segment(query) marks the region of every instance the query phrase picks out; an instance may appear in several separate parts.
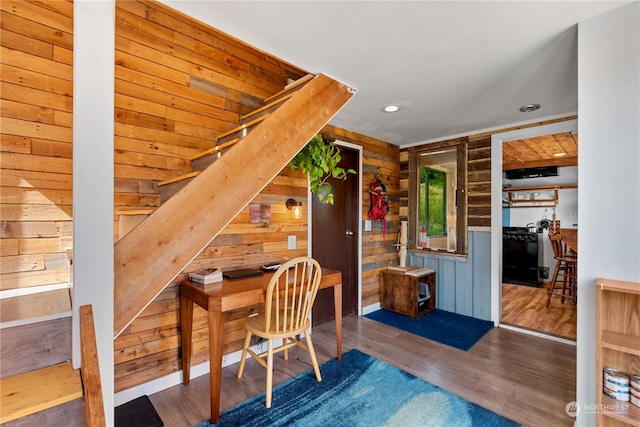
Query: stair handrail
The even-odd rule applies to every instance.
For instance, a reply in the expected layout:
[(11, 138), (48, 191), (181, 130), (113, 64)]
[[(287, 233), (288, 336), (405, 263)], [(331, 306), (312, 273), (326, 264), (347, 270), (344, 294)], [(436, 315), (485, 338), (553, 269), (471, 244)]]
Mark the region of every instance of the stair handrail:
[(84, 305), (79, 308), (80, 320), (81, 364), (81, 374), (84, 391), (85, 409), (85, 427), (105, 427), (106, 423), (100, 374), (95, 327), (92, 304)]

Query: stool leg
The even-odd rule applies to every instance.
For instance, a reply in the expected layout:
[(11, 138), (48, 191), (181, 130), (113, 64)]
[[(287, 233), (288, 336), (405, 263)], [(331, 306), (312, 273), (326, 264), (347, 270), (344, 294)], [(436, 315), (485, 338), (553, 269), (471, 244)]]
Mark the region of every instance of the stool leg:
[(548, 292), (548, 296), (546, 304), (546, 307), (548, 307), (550, 303), (551, 297), (553, 294), (556, 284), (559, 272), (560, 271), (561, 261), (556, 261), (556, 265), (554, 269), (554, 274), (553, 272), (551, 283), (551, 287)]
[(567, 263), (563, 261), (563, 267), (562, 284), (561, 303), (564, 304), (565, 300), (565, 294), (567, 290), (567, 282), (569, 279), (569, 273), (568, 275), (569, 270), (568, 263)]
[(569, 262), (570, 268), (570, 278), (571, 282), (570, 291), (571, 298), (572, 298), (574, 303), (577, 303), (577, 265), (575, 262), (571, 262), (570, 264)]

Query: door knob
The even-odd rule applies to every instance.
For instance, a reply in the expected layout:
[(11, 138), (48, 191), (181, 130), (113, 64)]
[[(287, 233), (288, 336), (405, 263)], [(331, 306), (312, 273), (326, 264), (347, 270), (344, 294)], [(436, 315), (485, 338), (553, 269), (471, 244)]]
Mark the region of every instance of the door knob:
[(348, 230), (345, 232), (346, 236), (352, 237), (354, 235), (353, 231), (349, 230)]

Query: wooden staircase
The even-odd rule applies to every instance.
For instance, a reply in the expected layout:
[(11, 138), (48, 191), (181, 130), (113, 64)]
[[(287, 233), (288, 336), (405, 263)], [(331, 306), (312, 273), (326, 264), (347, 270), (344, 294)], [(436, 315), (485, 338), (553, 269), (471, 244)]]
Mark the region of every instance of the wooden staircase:
[(83, 419), (82, 386), (79, 372), (71, 367), (71, 302), (68, 288), (63, 288), (13, 297), (0, 300), (1, 311), (0, 320), (0, 357), (2, 361), (0, 365), (0, 424), (5, 426), (46, 425), (40, 422), (50, 417), (63, 416), (70, 420), (70, 425), (74, 425), (73, 419), (79, 420), (78, 426)]
[(216, 146), (197, 155), (191, 158), (192, 172), (167, 180), (158, 183), (161, 204), (167, 200), (203, 171), (210, 165), (222, 156), (222, 154), (237, 143), (248, 134), (249, 131), (265, 120), (285, 102), (312, 79), (314, 75), (308, 74), (288, 86), (282, 91), (264, 100), (263, 106), (243, 116), (240, 120), (240, 126), (218, 136), (218, 138)]
[(115, 244), (114, 338), (118, 336), (154, 299), (224, 228), (245, 206), (259, 194), (306, 144), (340, 109), (355, 94), (354, 90), (324, 75), (306, 76), (265, 101), (266, 105), (243, 117), (240, 127), (219, 136), (217, 146), (192, 158), (193, 172), (159, 184), (161, 203), (160, 207)]
[[(74, 369), (71, 362), (71, 325), (69, 288), (29, 295), (25, 298), (15, 297), (0, 301), (7, 312), (3, 312), (3, 321), (0, 325), (0, 355), (2, 362), (0, 366), (0, 426), (15, 427), (41, 425), (90, 426), (104, 426), (104, 409), (101, 390), (91, 306), (80, 307), (82, 355), (82, 370)], [(46, 315), (42, 314), (42, 301), (46, 301)]]

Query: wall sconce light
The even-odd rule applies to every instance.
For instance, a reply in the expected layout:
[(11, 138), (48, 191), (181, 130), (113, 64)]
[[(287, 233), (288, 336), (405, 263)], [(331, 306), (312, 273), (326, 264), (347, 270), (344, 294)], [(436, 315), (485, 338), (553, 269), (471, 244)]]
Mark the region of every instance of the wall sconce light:
[(292, 218), (295, 219), (300, 219), (302, 216), (302, 203), (294, 200), (295, 199), (288, 199), (286, 202), (286, 208), (292, 211)]

